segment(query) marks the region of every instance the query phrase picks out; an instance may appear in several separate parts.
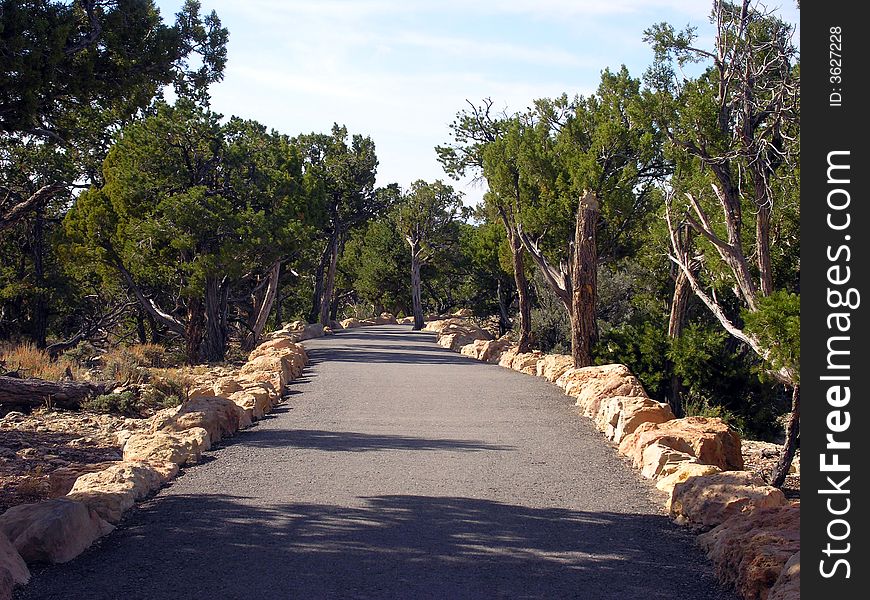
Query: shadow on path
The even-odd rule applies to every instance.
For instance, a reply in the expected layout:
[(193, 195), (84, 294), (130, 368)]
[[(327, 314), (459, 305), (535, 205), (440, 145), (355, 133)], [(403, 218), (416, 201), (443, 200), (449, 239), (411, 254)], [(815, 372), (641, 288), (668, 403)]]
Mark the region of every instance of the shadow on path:
[(431, 348), (421, 349), (416, 352), (414, 347), (388, 347), (393, 349), (371, 347), (364, 349), (358, 346), (351, 348), (315, 348), (307, 349), (310, 366), (329, 361), (356, 363), (432, 364), (448, 365), (471, 365), (477, 362), (456, 353), (447, 351), (439, 352), (435, 351)]
[[(462, 599), (469, 598), (637, 600), (725, 600), (733, 597), (712, 584), (683, 532), (670, 525), (665, 516), (581, 512), (562, 509), (532, 508), (470, 498), (393, 495), (360, 498), (361, 506), (294, 503), (264, 507), (250, 505), (251, 499), (219, 495), (159, 497), (131, 514), (126, 527), (70, 565), (53, 566), (57, 588), (45, 589), (48, 578), (37, 577), (21, 598), (84, 598), (76, 590), (86, 590), (89, 600), (165, 598), (182, 599), (220, 598), (225, 599), (413, 598)], [(129, 569), (110, 578), (100, 564), (110, 555), (125, 555)], [(149, 563), (167, 574), (157, 580), (134, 567)]]
[(263, 448), (286, 447), (313, 449), (334, 452), (355, 452), (397, 450), (440, 451), (505, 451), (516, 450), (511, 446), (495, 445), (473, 440), (443, 439), (434, 439), (397, 435), (379, 435), (342, 431), (304, 430), (263, 430), (248, 438), (240, 438), (237, 444)]

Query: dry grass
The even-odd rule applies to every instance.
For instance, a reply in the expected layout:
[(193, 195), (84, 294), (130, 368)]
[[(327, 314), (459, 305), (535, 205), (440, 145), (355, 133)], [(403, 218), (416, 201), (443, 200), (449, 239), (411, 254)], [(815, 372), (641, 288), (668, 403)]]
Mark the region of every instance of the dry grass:
[(16, 372), (23, 377), (32, 377), (54, 381), (58, 381), (71, 377), (78, 380), (83, 378), (84, 372), (75, 362), (64, 357), (52, 361), (44, 350), (40, 349), (29, 343), (7, 344), (0, 345), (0, 366), (4, 372)]
[(169, 359), (166, 351), (162, 346), (154, 344), (139, 344), (141, 345), (122, 346), (105, 353), (101, 358), (103, 375), (108, 379), (126, 383), (147, 383), (150, 378), (149, 368), (163, 368), (168, 366)]

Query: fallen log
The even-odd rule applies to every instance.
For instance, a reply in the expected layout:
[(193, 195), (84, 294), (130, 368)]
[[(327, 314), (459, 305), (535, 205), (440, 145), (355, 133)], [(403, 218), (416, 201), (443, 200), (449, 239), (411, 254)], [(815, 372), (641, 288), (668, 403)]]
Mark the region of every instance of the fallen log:
[(20, 378), (4, 376), (0, 376), (0, 406), (7, 409), (14, 408), (25, 408), (29, 409), (47, 405), (67, 409), (78, 409), (83, 400), (94, 395), (104, 394), (110, 384), (106, 383), (67, 381), (57, 382), (34, 378)]

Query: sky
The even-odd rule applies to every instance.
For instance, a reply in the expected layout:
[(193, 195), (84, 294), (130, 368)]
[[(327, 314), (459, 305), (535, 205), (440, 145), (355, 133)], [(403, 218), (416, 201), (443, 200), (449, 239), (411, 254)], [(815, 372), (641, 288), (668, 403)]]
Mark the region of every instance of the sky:
[[(214, 9), (230, 34), (224, 80), (211, 88), (212, 108), (219, 113), (254, 119), (287, 135), (329, 131), (334, 123), (346, 125), (350, 133), (370, 136), (375, 143), (379, 162), (377, 184), (399, 183), (404, 189), (417, 179), (447, 181), (464, 193), (467, 205), (479, 202), (485, 190), (483, 183), (449, 181), (436, 158), (434, 146), (450, 142), (449, 123), (468, 103), (491, 97), (495, 109), (510, 113), (528, 108), (536, 98), (594, 93), (603, 68), (617, 69), (624, 63), (634, 77), (640, 77), (652, 60), (652, 51), (642, 40), (644, 29), (665, 20), (679, 29), (689, 24), (698, 26), (702, 48), (712, 44), (708, 18), (712, 4), (706, 0), (356, 0), (201, 0), (204, 14)], [(797, 23), (799, 16), (794, 0), (770, 0), (766, 6), (777, 9), (782, 19)], [(184, 0), (156, 0), (165, 21), (171, 23)]]

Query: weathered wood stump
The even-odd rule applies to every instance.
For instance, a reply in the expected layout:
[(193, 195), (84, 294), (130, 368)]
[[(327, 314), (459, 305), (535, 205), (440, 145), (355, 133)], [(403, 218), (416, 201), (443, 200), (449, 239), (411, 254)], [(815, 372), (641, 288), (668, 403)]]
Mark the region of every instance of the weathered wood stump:
[(83, 400), (91, 396), (105, 393), (108, 383), (67, 381), (57, 382), (33, 378), (19, 378), (4, 376), (0, 376), (0, 406), (6, 409), (15, 408), (23, 408), (30, 409), (49, 404), (56, 407), (68, 409), (78, 408)]

